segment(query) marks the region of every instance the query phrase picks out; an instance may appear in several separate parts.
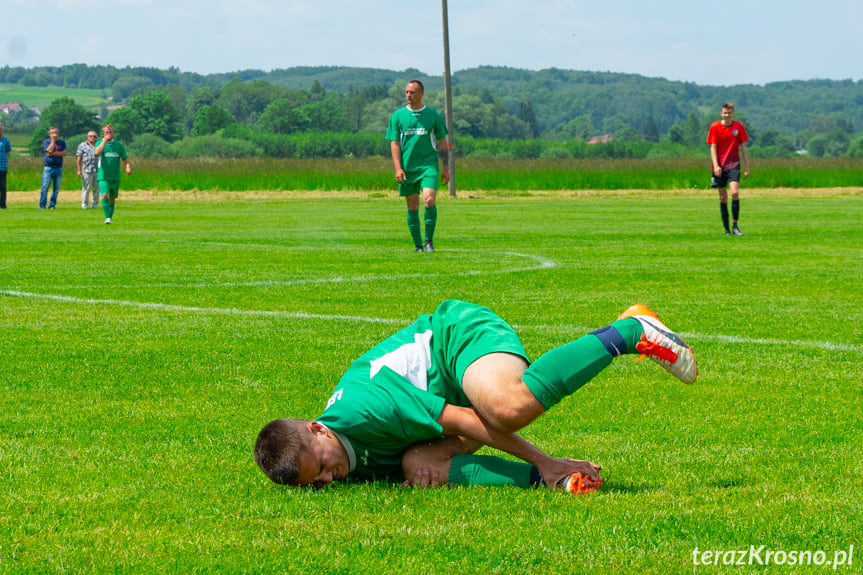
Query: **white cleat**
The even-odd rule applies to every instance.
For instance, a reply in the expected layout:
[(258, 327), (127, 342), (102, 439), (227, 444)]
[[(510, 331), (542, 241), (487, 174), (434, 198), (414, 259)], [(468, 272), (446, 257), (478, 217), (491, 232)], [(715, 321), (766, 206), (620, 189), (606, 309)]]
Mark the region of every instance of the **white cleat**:
[(623, 312), (619, 319), (630, 317), (637, 320), (642, 326), (644, 332), (640, 341), (636, 346), (636, 350), (643, 355), (639, 361), (646, 356), (658, 363), (684, 383), (691, 384), (696, 380), (698, 374), (695, 356), (690, 346), (678, 335), (671, 330), (660, 321), (654, 312), (642, 304), (635, 304)]
[(107, 224), (112, 224), (112, 222), (111, 218), (106, 218), (104, 223)]

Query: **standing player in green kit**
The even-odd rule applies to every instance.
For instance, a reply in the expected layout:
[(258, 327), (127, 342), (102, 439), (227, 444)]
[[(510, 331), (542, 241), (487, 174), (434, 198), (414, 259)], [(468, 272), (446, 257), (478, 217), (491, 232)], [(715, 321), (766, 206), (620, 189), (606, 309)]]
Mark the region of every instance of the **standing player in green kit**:
[[(448, 132), (444, 121), (439, 111), (423, 105), (424, 86), (419, 80), (411, 80), (405, 89), (407, 105), (392, 114), (385, 137), (391, 141), (391, 151), (395, 172), (395, 178), (399, 185), (399, 196), (406, 198), (408, 227), (417, 252), (434, 253), (433, 239), (437, 218), (436, 196), (439, 177), (447, 184), (449, 178), (446, 136)], [(421, 192), (424, 206), (425, 238), (423, 242), (419, 218), (419, 196)], [(438, 156), (443, 164), (443, 170), (438, 172)]]
[[(380, 343), (357, 359), (340, 379), (323, 412), (316, 420), (275, 419), (261, 429), (254, 450), (255, 461), (271, 480), (284, 485), (320, 486), (352, 476), (361, 479), (394, 477), (419, 487), (448, 484), (562, 487), (571, 492), (585, 491), (571, 486), (574, 479), (586, 479), (588, 490), (601, 484), (599, 467), (588, 461), (554, 458), (515, 434), (561, 400), (578, 390), (620, 355), (630, 353), (650, 357), (683, 382), (692, 384), (698, 375), (693, 350), (648, 308), (638, 303), (624, 311), (616, 322), (548, 352), (531, 364), (513, 328), (487, 307), (456, 300), (445, 300), (435, 310)], [(483, 444), (521, 458), (520, 462), (475, 453)]]
[(94, 153), (98, 160), (97, 181), (100, 192), (101, 207), (105, 216), (105, 224), (111, 224), (117, 197), (119, 193), (120, 175), (120, 166), (121, 162), (125, 164), (125, 172), (127, 176), (131, 175), (131, 166), (124, 145), (120, 142), (114, 139), (114, 129), (112, 124), (105, 124), (102, 129), (103, 137), (96, 145)]

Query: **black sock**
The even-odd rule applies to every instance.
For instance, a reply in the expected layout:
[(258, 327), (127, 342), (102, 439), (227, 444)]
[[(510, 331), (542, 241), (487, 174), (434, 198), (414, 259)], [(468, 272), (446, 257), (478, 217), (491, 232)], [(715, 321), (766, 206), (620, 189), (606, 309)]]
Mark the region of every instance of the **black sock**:
[(540, 487), (545, 485), (542, 478), (537, 467), (532, 465), (530, 473), (530, 486), (535, 487)]
[(736, 224), (739, 218), (740, 210), (740, 199), (732, 199), (732, 216), (734, 224)]
[(726, 230), (730, 230), (729, 223), (729, 215), (727, 203), (720, 203), (721, 214), (722, 218), (723, 224)]

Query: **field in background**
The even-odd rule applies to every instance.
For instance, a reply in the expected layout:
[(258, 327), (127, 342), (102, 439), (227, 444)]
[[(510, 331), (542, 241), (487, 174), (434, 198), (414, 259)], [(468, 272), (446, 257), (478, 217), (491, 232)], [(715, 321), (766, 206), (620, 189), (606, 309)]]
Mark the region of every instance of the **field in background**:
[(0, 83), (0, 103), (24, 103), (27, 107), (43, 109), (57, 99), (65, 97), (74, 99), (79, 105), (97, 110), (104, 103), (109, 103), (110, 90), (69, 88), (58, 87), (52, 86), (48, 87), (28, 86), (17, 84)]
[[(124, 201), (122, 191), (113, 226), (102, 225), (101, 211), (82, 211), (69, 202), (53, 213), (15, 207), (1, 213), (4, 255), (0, 260), (0, 479), (0, 573), (282, 573), (570, 573), (589, 567), (600, 573), (764, 573), (764, 567), (693, 566), (693, 550), (748, 551), (750, 546), (827, 553), (855, 548), (854, 567), (839, 566), (835, 573), (853, 573), (861, 558), (863, 470), (861, 419), (863, 328), (863, 225), (860, 196), (743, 199), (742, 238), (724, 238), (714, 197), (603, 197), (523, 202), (440, 197), (436, 255), (413, 254), (405, 227), (403, 201), (388, 199), (237, 199), (221, 202)], [(698, 383), (685, 387), (652, 362), (621, 358), (595, 380), (523, 431), (525, 436), (553, 455), (586, 458), (602, 464), (607, 483), (598, 494), (583, 498), (511, 488), (461, 488), (410, 492), (388, 483), (335, 485), (321, 490), (282, 489), (268, 482), (255, 466), (250, 453), (258, 429), (275, 416), (318, 416), (341, 372), (367, 348), (449, 296), (487, 304), (516, 326), (531, 357), (607, 324), (634, 301), (648, 303), (694, 346), (701, 367)], [(824, 573), (823, 567), (769, 567), (768, 572)]]
[[(295, 160), (194, 158), (190, 159), (136, 159), (132, 153), (133, 176), (122, 183), (122, 190), (177, 191), (303, 191), (307, 190), (330, 191), (354, 190), (375, 192), (395, 189), (391, 159), (381, 157), (342, 159)], [(516, 195), (538, 190), (707, 190), (710, 178), (709, 164), (701, 160), (657, 159), (633, 160), (509, 160), (458, 158), (456, 165), (457, 188), (462, 191), (495, 191), (503, 195)], [(822, 188), (863, 186), (863, 159), (833, 159), (758, 160), (753, 169), (753, 175), (741, 185), (745, 188)], [(38, 188), (41, 180), (42, 158), (14, 158), (8, 173), (8, 189), (22, 191)], [(64, 177), (64, 189), (75, 190), (80, 183), (74, 173), (74, 157), (70, 157)]]

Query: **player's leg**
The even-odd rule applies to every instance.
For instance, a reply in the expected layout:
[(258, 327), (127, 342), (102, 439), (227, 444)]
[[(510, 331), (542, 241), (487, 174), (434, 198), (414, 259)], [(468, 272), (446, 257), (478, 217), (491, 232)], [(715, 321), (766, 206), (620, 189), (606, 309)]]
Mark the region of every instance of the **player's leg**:
[(407, 484), (420, 487), (433, 486), (444, 486), (452, 484), (475, 485), (511, 485), (525, 488), (541, 485), (541, 478), (536, 467), (524, 462), (513, 461), (487, 455), (474, 455), (482, 445), (475, 441), (459, 436), (448, 436), (444, 438), (418, 443), (410, 447), (403, 457), (402, 466)]
[(743, 235), (738, 226), (738, 221), (740, 213), (739, 182), (739, 168), (738, 171), (738, 181), (729, 181), (729, 187), (731, 195), (732, 205), (731, 209), (732, 225), (732, 233), (735, 235)]
[(579, 389), (609, 365), (615, 357), (625, 354), (641, 354), (650, 357), (684, 382), (691, 383), (697, 376), (697, 368), (691, 348), (676, 334), (663, 325), (646, 306), (633, 306), (612, 324), (545, 353), (529, 366), (524, 359), (513, 354), (495, 353), (478, 358), (465, 370), (462, 382), (464, 392), (477, 412), (497, 429), (508, 432), (518, 431), (561, 400)]
[(110, 187), (109, 182), (100, 179), (97, 183), (100, 193), (100, 200), (103, 213), (106, 219), (105, 221), (106, 225), (111, 223), (111, 205), (109, 200), (110, 196)]
[(419, 205), (420, 199), (418, 186), (415, 184), (400, 184), (400, 194), (405, 197), (407, 212), (407, 223), (409, 231), (415, 247), (415, 251), (422, 252), (422, 238), (420, 221), (419, 216)]
[(110, 217), (113, 218), (117, 200), (119, 193), (119, 181), (110, 182), (109, 196), (110, 210)]
[(728, 192), (727, 187), (721, 187), (718, 189), (719, 195), (721, 216), (726, 236), (731, 234), (729, 213), (728, 206)]
[(433, 240), (437, 221), (437, 205), (436, 207), (437, 181), (439, 176), (437, 170), (433, 170), (433, 174), (427, 174), (422, 181), (422, 191), (424, 210), (425, 238), (424, 247), (424, 251), (430, 253), (434, 252)]

